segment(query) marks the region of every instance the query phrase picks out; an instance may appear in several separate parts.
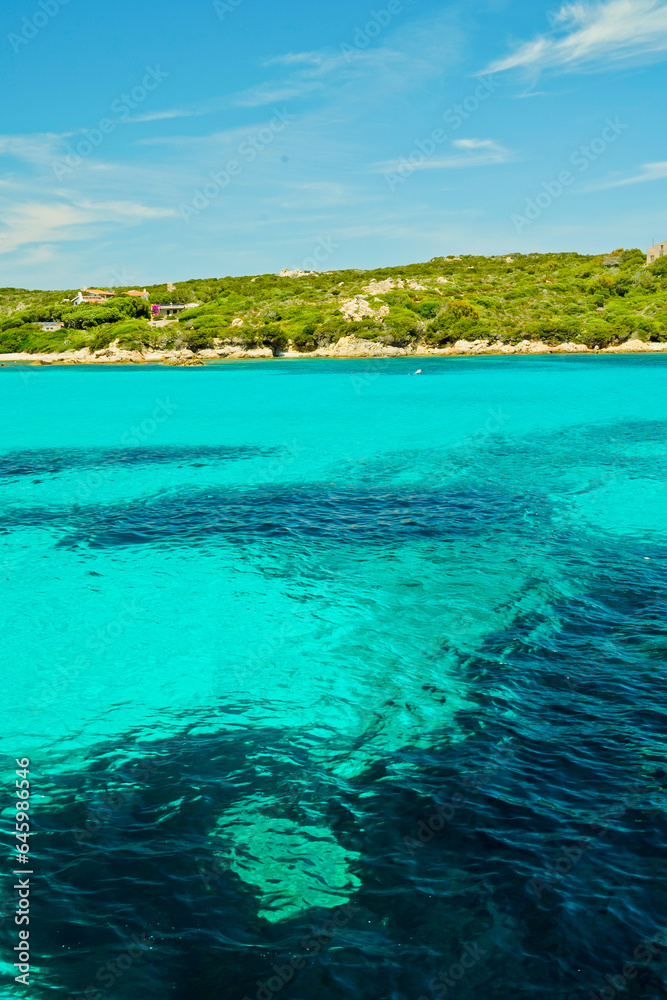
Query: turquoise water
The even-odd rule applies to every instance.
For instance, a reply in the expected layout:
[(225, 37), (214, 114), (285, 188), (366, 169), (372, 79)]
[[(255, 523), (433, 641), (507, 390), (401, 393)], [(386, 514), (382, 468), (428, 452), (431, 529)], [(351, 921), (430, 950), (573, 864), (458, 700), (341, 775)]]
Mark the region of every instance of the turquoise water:
[[(665, 642), (667, 358), (638, 357), (549, 357), (238, 362), (198, 368), (7, 368), (0, 371), (4, 693), (1, 710), (6, 781), (16, 757), (30, 756), (38, 877), (33, 996), (215, 997), (299, 1000), (586, 996), (622, 971), (623, 957), (667, 923), (665, 816), (666, 737)], [(629, 984), (632, 997), (667, 997), (660, 949)], [(99, 971), (128, 951), (134, 933), (152, 941), (123, 975)], [(289, 979), (275, 971), (299, 953), (307, 957)], [(468, 970), (458, 960), (477, 941), (480, 955)], [(315, 947), (302, 942), (323, 926), (335, 929)]]

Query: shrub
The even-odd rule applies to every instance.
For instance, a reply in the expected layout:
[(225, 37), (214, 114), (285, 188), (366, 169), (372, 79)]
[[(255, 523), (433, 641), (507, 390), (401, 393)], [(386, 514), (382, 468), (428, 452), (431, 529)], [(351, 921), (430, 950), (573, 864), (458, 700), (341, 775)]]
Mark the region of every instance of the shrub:
[(275, 352), (285, 350), (288, 346), (288, 338), (280, 326), (276, 325), (265, 326), (261, 333), (263, 345), (271, 348)]
[(616, 339), (617, 335), (613, 327), (601, 320), (592, 319), (578, 335), (577, 340), (589, 347), (597, 347), (601, 348), (609, 346), (612, 341)]
[(405, 313), (401, 313), (390, 317), (386, 324), (386, 329), (392, 344), (399, 346), (403, 345), (421, 334), (423, 325), (416, 315), (412, 314), (406, 310)]
[(441, 304), (437, 301), (431, 300), (426, 300), (419, 303), (415, 306), (415, 312), (426, 319), (433, 319), (436, 315)]
[(287, 348), (288, 344), (288, 338), (286, 334), (279, 325), (267, 325), (257, 328), (248, 328), (240, 331), (243, 339), (244, 346), (249, 349), (260, 347), (269, 347), (274, 351), (281, 351)]
[(552, 342), (564, 342), (574, 339), (580, 334), (581, 324), (570, 318), (564, 318), (559, 320), (547, 321), (542, 320), (528, 323), (525, 329), (525, 333), (528, 339)]
[(437, 333), (444, 333), (448, 331), (461, 320), (470, 320), (477, 321), (480, 317), (480, 312), (473, 304), (466, 300), (458, 299), (449, 303), (446, 308), (437, 315), (433, 321), (429, 324), (428, 331), (431, 336)]
[(667, 255), (659, 258), (649, 266), (647, 270), (653, 278), (657, 278), (660, 284), (663, 285), (667, 282)]
[(187, 331), (183, 333), (183, 341), (187, 348), (194, 352), (212, 348), (214, 339), (213, 332), (210, 328), (200, 328)]
[(95, 351), (102, 350), (108, 347), (111, 341), (111, 339), (108, 328), (107, 330), (102, 329), (93, 335), (88, 344), (90, 350), (94, 352)]
[(359, 337), (361, 339), (368, 339), (372, 340), (376, 339), (378, 335), (384, 331), (383, 325), (368, 318), (360, 320), (347, 322), (341, 332), (341, 335), (351, 335)]
[(602, 275), (590, 284), (589, 289), (590, 294), (599, 297), (600, 295), (615, 294), (622, 297), (628, 294), (633, 285), (633, 279), (627, 276), (622, 276)]
[(256, 330), (250, 327), (239, 330), (243, 345), (247, 349), (253, 349), (260, 345), (261, 341), (261, 334)]
[(117, 340), (120, 348), (126, 350), (140, 350), (145, 343), (147, 344), (151, 329), (146, 322), (135, 320), (128, 320), (110, 325), (104, 330), (103, 335), (106, 340), (107, 344)]
[(615, 278), (608, 275), (602, 275), (597, 278), (590, 284), (589, 289), (590, 294), (596, 296), (600, 294), (610, 293), (615, 284)]
[(447, 311), (455, 320), (466, 319), (479, 319), (481, 314), (478, 308), (469, 301), (464, 299), (454, 300), (448, 304)]
[(384, 294), (384, 300), (390, 305), (408, 307), (408, 308), (413, 306), (412, 301), (406, 293), (402, 291), (393, 290)]
[(150, 306), (142, 299), (127, 297), (119, 297), (111, 300), (107, 305), (82, 305), (75, 308), (69, 307), (62, 311), (61, 317), (67, 325), (74, 328), (83, 329), (106, 324), (118, 322), (124, 319), (150, 318)]
[(296, 350), (305, 353), (314, 351), (317, 347), (317, 325), (310, 323), (304, 326), (302, 330), (296, 333), (292, 337), (292, 341)]
[(427, 342), (441, 345), (450, 344), (462, 339), (471, 340), (488, 339), (491, 333), (490, 327), (480, 323), (474, 317), (462, 318), (443, 327), (438, 324), (439, 317), (435, 321), (429, 324), (426, 331), (425, 338)]
[(0, 335), (0, 353), (20, 353), (22, 350), (22, 345), (26, 337), (26, 327), (25, 327), (4, 330)]

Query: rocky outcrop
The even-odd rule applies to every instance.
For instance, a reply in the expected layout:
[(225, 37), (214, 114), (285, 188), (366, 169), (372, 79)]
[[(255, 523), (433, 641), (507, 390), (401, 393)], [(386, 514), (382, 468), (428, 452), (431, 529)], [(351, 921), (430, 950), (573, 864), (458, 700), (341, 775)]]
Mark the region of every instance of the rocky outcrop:
[(369, 295), (377, 295), (386, 293), (397, 287), (403, 287), (404, 282), (400, 279), (387, 278), (381, 281), (377, 281), (373, 280), (369, 285), (363, 287), (363, 291)]
[(341, 337), (336, 343), (325, 348), (321, 348), (314, 352), (312, 356), (327, 357), (379, 357), (402, 356), (408, 353), (405, 349), (385, 345), (353, 336)]
[(631, 339), (618, 346), (607, 348), (605, 353), (619, 353), (642, 352), (658, 352), (667, 351), (667, 343), (644, 342), (636, 339)]
[(377, 319), (389, 314), (389, 306), (385, 304), (380, 305), (377, 309), (373, 308), (364, 296), (356, 296), (349, 300), (341, 302), (340, 306), (340, 310), (346, 321), (358, 321), (367, 318)]
[[(396, 347), (350, 335), (341, 337), (337, 342), (309, 353), (302, 353), (292, 350), (279, 352), (277, 356), (284, 358), (345, 358), (428, 356), (525, 355), (570, 354), (667, 353), (667, 343), (648, 343), (634, 339), (617, 346), (603, 349), (589, 348), (582, 344), (570, 342), (551, 346), (539, 341), (524, 340), (514, 344), (485, 340), (468, 341), (460, 340), (453, 345), (435, 347), (424, 342), (413, 343), (406, 347)], [(194, 353), (190, 350), (141, 351), (128, 351), (115, 346), (93, 352), (86, 350), (70, 351), (59, 354), (0, 354), (0, 365), (8, 363), (26, 363), (34, 365), (162, 364), (175, 366), (200, 365), (212, 361), (273, 358), (275, 353), (268, 347), (247, 349), (235, 344), (220, 344), (217, 348)]]

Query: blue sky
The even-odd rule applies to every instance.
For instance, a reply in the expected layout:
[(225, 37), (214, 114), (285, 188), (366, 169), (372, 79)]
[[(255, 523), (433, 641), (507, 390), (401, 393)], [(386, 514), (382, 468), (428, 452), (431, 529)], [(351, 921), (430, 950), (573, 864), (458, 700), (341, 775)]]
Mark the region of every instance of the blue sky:
[(45, 288), (147, 283), (301, 268), (376, 267), (449, 254), (576, 250), (588, 253), (650, 244), (667, 237), (667, 0), (611, 0), (552, 5), (533, 0), (440, 3), (433, 0), (340, 0), (334, 5), (293, 0), (287, 6), (266, 0), (141, 0), (85, 0), (15, 0), (0, 12), (0, 45), (3, 87), (0, 133), (0, 284)]

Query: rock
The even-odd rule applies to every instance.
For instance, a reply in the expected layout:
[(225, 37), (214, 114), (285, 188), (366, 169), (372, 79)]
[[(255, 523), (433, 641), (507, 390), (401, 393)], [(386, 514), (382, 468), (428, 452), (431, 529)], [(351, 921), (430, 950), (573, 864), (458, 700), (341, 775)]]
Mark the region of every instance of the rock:
[(358, 321), (366, 317), (374, 319), (385, 316), (389, 314), (389, 307), (385, 304), (381, 305), (378, 309), (374, 309), (365, 297), (356, 295), (353, 299), (341, 302), (340, 307), (341, 312), (347, 321)]
[(248, 358), (268, 358), (273, 357), (273, 351), (267, 347), (262, 348), (251, 349), (244, 352), (244, 356)]
[(563, 353), (588, 353), (588, 349), (586, 345), (572, 342), (568, 342), (557, 345), (553, 350), (556, 352)]
[(370, 295), (374, 295), (383, 294), (392, 290), (396, 287), (400, 288), (404, 287), (404, 283), (402, 279), (387, 278), (381, 281), (372, 280), (370, 284), (364, 287), (363, 291)]
[(651, 347), (646, 343), (638, 339), (629, 339), (622, 344), (614, 348), (608, 349), (616, 353), (645, 352), (650, 351)]
[(403, 349), (385, 345), (353, 336), (341, 337), (337, 343), (325, 348), (321, 348), (314, 352), (314, 356), (353, 357), (378, 357), (405, 356), (407, 352)]

